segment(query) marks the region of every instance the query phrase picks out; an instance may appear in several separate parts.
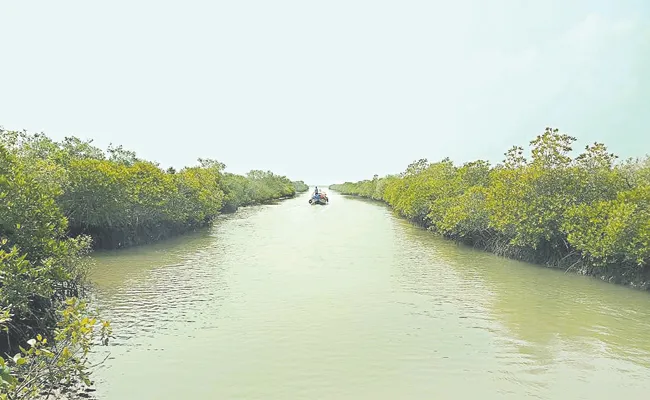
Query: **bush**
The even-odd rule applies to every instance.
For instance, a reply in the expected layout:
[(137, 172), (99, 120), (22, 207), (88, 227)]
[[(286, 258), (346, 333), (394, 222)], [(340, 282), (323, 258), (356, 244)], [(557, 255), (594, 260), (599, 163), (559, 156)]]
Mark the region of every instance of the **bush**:
[(95, 248), (117, 248), (154, 241), (208, 225), (222, 212), (232, 212), (243, 206), (265, 203), (278, 199), (294, 196), (298, 188), (306, 190), (302, 181), (295, 182), (267, 171), (251, 171), (245, 176), (224, 172), (225, 165), (215, 160), (198, 158), (198, 166), (186, 167), (177, 172), (174, 168), (163, 170), (155, 163), (140, 159), (135, 153), (111, 144), (106, 152), (92, 145), (92, 141), (83, 141), (71, 136), (58, 143), (41, 134), (0, 130), (0, 137), (6, 148), (31, 174), (32, 178), (48, 191), (54, 209), (58, 208), (67, 219), (70, 226), (62, 228), (72, 236), (89, 235)]
[(628, 160), (624, 163), (616, 163), (617, 156), (609, 153), (603, 144), (597, 143), (586, 147), (584, 152), (575, 157), (570, 156), (575, 138), (549, 128), (530, 142), (530, 159), (525, 158), (523, 147), (514, 146), (505, 153), (504, 162), (493, 167), (481, 160), (456, 167), (448, 158), (434, 164), (423, 158), (411, 164), (400, 175), (330, 186), (343, 194), (355, 195), (386, 201), (401, 215), (447, 237), (479, 246), (504, 255), (559, 266), (568, 263), (582, 263), (596, 273), (607, 271), (611, 274), (641, 274), (647, 272), (650, 259), (650, 159)]
[(296, 195), (296, 186), (288, 178), (268, 172), (252, 171), (246, 176), (224, 173), (225, 165), (211, 159), (198, 159), (199, 165), (176, 170), (171, 167), (164, 171), (155, 163), (140, 159), (133, 152), (111, 145), (105, 153), (90, 142), (71, 137), (57, 143), (43, 134), (0, 130), (0, 399), (31, 399), (43, 392), (53, 392), (62, 380), (88, 383), (87, 355), (95, 334), (99, 332), (102, 343), (107, 343), (111, 324), (99, 320), (82, 300), (85, 294), (85, 278), (88, 260), (87, 255), (92, 247), (113, 248), (149, 242), (207, 225), (223, 210), (236, 210), (239, 206), (261, 203)]

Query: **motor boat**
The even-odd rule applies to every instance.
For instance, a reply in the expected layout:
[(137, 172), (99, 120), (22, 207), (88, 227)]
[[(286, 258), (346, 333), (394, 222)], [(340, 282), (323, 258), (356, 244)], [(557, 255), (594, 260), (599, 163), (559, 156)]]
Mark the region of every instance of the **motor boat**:
[(327, 195), (324, 191), (320, 190), (318, 192), (314, 191), (312, 194), (311, 198), (309, 200), (309, 204), (314, 205), (318, 204), (320, 205), (324, 205), (328, 204), (329, 200)]

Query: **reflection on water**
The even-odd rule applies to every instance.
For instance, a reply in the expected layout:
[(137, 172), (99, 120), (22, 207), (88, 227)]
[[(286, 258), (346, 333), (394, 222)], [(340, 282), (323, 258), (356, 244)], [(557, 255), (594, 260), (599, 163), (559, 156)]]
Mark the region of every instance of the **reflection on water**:
[(198, 231), (145, 246), (139, 246), (120, 250), (98, 251), (94, 253), (94, 262), (99, 265), (92, 270), (90, 276), (91, 280), (102, 283), (98, 288), (102, 291), (120, 289), (129, 279), (139, 280), (153, 269), (181, 264), (186, 259), (210, 245), (214, 239), (209, 230), (203, 229)]
[[(151, 246), (98, 254), (93, 275), (99, 305), (113, 322), (116, 338), (107, 364), (96, 373), (100, 398), (112, 399), (240, 398), (245, 399), (388, 399), (473, 398), (610, 399), (613, 395), (644, 399), (650, 387), (650, 296), (644, 293), (509, 260), (444, 241), (393, 216), (385, 206), (356, 199), (343, 198), (332, 193), (329, 206), (309, 206), (305, 196), (275, 205), (247, 209), (219, 221), (213, 228)], [(101, 358), (107, 349), (101, 348), (95, 356)]]
[(491, 254), (475, 250), (433, 237), (425, 232), (405, 226), (410, 240), (420, 241), (424, 246), (435, 248), (437, 258), (460, 275), (464, 282), (474, 282), (490, 292), (489, 312), (517, 339), (536, 347), (541, 351), (561, 342), (587, 348), (591, 351), (603, 350), (650, 368), (650, 342), (647, 332), (650, 332), (650, 298), (646, 292), (641, 292), (603, 282), (594, 278), (588, 278), (497, 257)]
[[(632, 394), (641, 387), (646, 387), (650, 374), (650, 298), (647, 293), (605, 283), (601, 281), (502, 258), (436, 237), (405, 222), (400, 222), (407, 246), (422, 257), (429, 257), (428, 265), (436, 272), (419, 273), (423, 278), (438, 273), (438, 284), (454, 293), (475, 308), (467, 319), (478, 321), (490, 321), (487, 328), (478, 322), (474, 327), (496, 331), (503, 347), (496, 357), (509, 368), (520, 373), (519, 381), (526, 381), (540, 388), (547, 387), (546, 397), (559, 392), (549, 384), (557, 383), (558, 375), (591, 385), (591, 398), (606, 398), (605, 393), (615, 394), (618, 389)], [(502, 370), (503, 375), (517, 376), (512, 372)], [(425, 282), (426, 290), (431, 290), (431, 282)], [(538, 396), (533, 392), (527, 392), (528, 396)], [(424, 282), (414, 278), (411, 282)]]

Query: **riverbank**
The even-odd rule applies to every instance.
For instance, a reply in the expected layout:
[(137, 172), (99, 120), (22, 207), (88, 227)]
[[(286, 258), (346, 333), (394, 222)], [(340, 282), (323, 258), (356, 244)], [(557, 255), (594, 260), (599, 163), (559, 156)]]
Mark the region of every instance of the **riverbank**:
[[(244, 208), (239, 215), (223, 217), (208, 231), (151, 246), (108, 252), (96, 258), (92, 276), (98, 303), (119, 333), (110, 349), (98, 348), (94, 357), (101, 360), (110, 352), (106, 365), (93, 373), (99, 398), (107, 400), (192, 398), (197, 399), (376, 399), (481, 398), (497, 399), (506, 392), (514, 399), (608, 399), (622, 390), (628, 399), (642, 398), (649, 388), (650, 340), (646, 330), (650, 315), (650, 296), (641, 292), (507, 259), (444, 240), (397, 217), (386, 206), (330, 192), (331, 206), (315, 208), (307, 204), (308, 195), (271, 206)], [(476, 377), (476, 384), (467, 389), (467, 376)], [(318, 235), (304, 233), (317, 225)]]
[(570, 155), (575, 138), (561, 134), (556, 130), (549, 129), (530, 142), (530, 160), (524, 157), (524, 148), (515, 146), (506, 152), (504, 162), (492, 167), (488, 161), (480, 160), (457, 166), (448, 158), (434, 164), (423, 158), (413, 163), (401, 174), (329, 186), (333, 191), (385, 202), (404, 218), (444, 237), (507, 257), (561, 269), (644, 290), (650, 289), (650, 158), (617, 162), (617, 157), (609, 153), (603, 144), (595, 143), (574, 158)]
[[(551, 260), (541, 261), (529, 253), (525, 253), (514, 251), (509, 252), (502, 246), (494, 245), (491, 247), (484, 243), (461, 239), (437, 233), (434, 229), (421, 221), (416, 221), (400, 216), (419, 228), (429, 231), (433, 234), (465, 246), (492, 253), (505, 258), (532, 263), (537, 265), (559, 270), (563, 270), (567, 273), (571, 273), (596, 278), (609, 283), (625, 286), (635, 289), (645, 291), (650, 291), (650, 270), (647, 269), (634, 276), (627, 276), (616, 270), (610, 271), (606, 271), (583, 263), (575, 263), (576, 257), (572, 258), (573, 262), (564, 260), (562, 263), (554, 262)], [(355, 194), (349, 194), (338, 192), (343, 196), (360, 199), (384, 205), (395, 211), (393, 207), (385, 201)]]
[[(218, 214), (235, 212), (239, 207), (266, 203), (294, 196), (309, 189), (303, 181), (293, 181), (269, 171), (253, 170), (244, 175), (226, 172), (224, 164), (212, 159), (198, 158), (197, 165), (185, 167), (178, 171), (174, 168), (161, 169), (156, 162), (141, 159), (133, 152), (118, 146), (111, 146), (105, 151), (92, 145), (92, 141), (69, 137), (58, 143), (43, 134), (0, 130), (0, 142), (21, 166), (30, 180), (40, 187), (35, 190), (47, 191), (65, 218), (67, 235), (71, 237), (90, 236), (93, 249), (114, 249), (149, 243), (209, 225)], [(22, 224), (19, 218), (14, 222)]]
[(96, 392), (96, 388), (90, 386), (89, 388), (82, 383), (74, 383), (76, 384), (62, 385), (49, 391), (42, 391), (37, 398), (39, 400), (97, 400)]
[[(220, 215), (246, 205), (263, 204), (295, 196), (298, 192), (307, 190), (303, 181), (293, 181), (269, 171), (253, 170), (244, 175), (225, 172), (225, 165), (215, 160), (199, 158), (197, 164), (177, 171), (173, 168), (163, 169), (156, 162), (140, 159), (134, 152), (110, 145), (106, 152), (92, 145), (92, 141), (69, 137), (57, 142), (41, 133), (33, 134), (23, 131), (7, 131), (0, 128), (0, 276), (4, 276), (0, 290), (0, 364), (3, 381), (12, 382), (11, 386), (3, 385), (1, 395), (9, 392), (9, 398), (27, 399), (70, 375), (84, 377), (86, 356), (75, 356), (88, 350), (97, 324), (104, 332), (109, 326), (95, 318), (76, 300), (85, 297), (89, 252), (100, 249), (117, 249), (155, 242), (208, 226)], [(14, 355), (26, 348), (22, 357)], [(36, 373), (39, 378), (24, 378)], [(31, 387), (25, 388), (22, 381), (28, 382)], [(38, 346), (50, 349), (41, 352)]]

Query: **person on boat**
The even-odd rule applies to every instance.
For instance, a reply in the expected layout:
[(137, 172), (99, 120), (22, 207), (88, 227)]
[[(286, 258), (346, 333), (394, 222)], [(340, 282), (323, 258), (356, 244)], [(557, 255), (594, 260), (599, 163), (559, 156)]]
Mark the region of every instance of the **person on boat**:
[(318, 188), (316, 185), (314, 193), (316, 195), (320, 194), (319, 193)]

